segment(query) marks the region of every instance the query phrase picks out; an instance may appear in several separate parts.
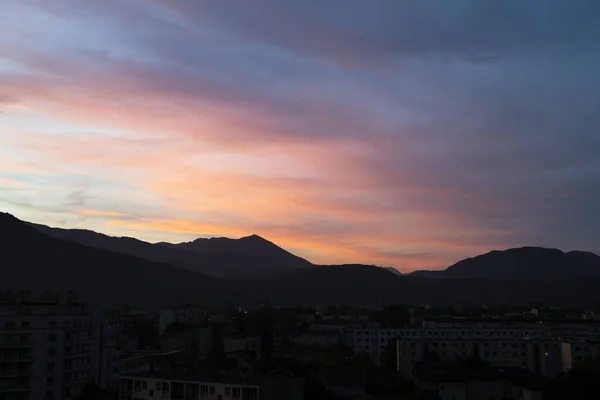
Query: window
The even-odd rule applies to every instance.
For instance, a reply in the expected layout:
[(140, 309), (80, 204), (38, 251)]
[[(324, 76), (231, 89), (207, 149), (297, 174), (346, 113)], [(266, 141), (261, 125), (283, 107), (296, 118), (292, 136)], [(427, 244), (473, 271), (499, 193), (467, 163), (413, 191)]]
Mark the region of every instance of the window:
[(137, 380), (134, 383), (134, 390), (137, 391), (141, 390), (141, 381)]
[(5, 324), (5, 328), (8, 329), (14, 329), (14, 321), (7, 321)]
[(152, 389), (149, 390), (149, 395), (150, 397), (154, 397), (154, 390)]
[(46, 380), (46, 384), (53, 384), (54, 380), (52, 376), (47, 376), (45, 382)]
[(45, 391), (45, 398), (52, 398), (53, 396), (53, 391)]
[(144, 390), (148, 388), (148, 382), (146, 381), (142, 381), (142, 389), (144, 389)]
[(21, 324), (21, 328), (29, 328), (30, 326), (30, 321), (22, 321)]
[(209, 386), (209, 394), (210, 396), (214, 396), (216, 391), (216, 390), (215, 386)]
[(56, 352), (55, 349), (56, 348), (48, 348), (47, 353), (50, 356), (54, 356)]
[(231, 387), (225, 387), (225, 396), (231, 396)]
[(169, 383), (167, 382), (163, 382), (162, 387), (162, 391), (167, 392), (169, 392)]
[(156, 382), (155, 389), (156, 391), (160, 391), (161, 389), (161, 382)]
[(57, 321), (50, 321), (48, 326), (50, 327), (48, 328), (56, 328), (57, 326)]
[(258, 400), (258, 389), (256, 388), (249, 387), (246, 387), (242, 388), (242, 398), (245, 400)]
[(49, 334), (48, 337), (48, 341), (53, 342), (57, 341), (56, 340), (56, 335), (54, 334)]
[(54, 362), (49, 362), (47, 365), (47, 370), (49, 371), (53, 371), (54, 369)]
[(241, 391), (239, 387), (233, 387), (232, 390), (232, 397), (235, 399), (237, 399), (241, 397)]

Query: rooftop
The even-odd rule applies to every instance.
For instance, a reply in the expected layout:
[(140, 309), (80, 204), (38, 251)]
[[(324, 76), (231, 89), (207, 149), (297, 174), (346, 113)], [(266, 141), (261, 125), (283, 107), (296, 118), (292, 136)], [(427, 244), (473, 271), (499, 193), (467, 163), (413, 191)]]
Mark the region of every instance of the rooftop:
[(136, 379), (143, 378), (172, 381), (193, 382), (222, 383), (227, 383), (237, 385), (246, 385), (259, 386), (262, 382), (289, 380), (296, 380), (299, 378), (294, 378), (279, 376), (262, 376), (244, 377), (232, 374), (226, 375), (212, 375), (204, 371), (185, 372), (177, 371), (157, 371), (153, 372), (143, 372), (128, 374), (122, 374), (121, 379)]

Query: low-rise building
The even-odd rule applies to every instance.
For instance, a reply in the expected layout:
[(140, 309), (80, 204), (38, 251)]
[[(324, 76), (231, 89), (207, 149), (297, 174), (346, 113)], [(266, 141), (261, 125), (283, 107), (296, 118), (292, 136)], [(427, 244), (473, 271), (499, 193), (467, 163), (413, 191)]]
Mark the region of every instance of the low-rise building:
[(182, 307), (160, 311), (158, 314), (158, 323), (159, 335), (162, 335), (165, 330), (172, 324), (188, 324), (199, 325), (205, 323), (209, 317), (205, 309), (197, 306), (190, 306), (188, 307)]
[(173, 371), (134, 374), (122, 376), (120, 380), (119, 400), (166, 400), (187, 399), (224, 400), (300, 400), (304, 398), (304, 384), (303, 379), (282, 377), (255, 377), (243, 378), (235, 375), (212, 377), (199, 373), (185, 374)]
[(160, 336), (160, 345), (161, 351), (166, 352), (180, 351), (185, 352), (192, 352), (201, 358), (206, 358), (212, 346), (212, 330), (206, 323), (201, 326), (197, 326), (179, 323), (171, 324)]
[(262, 340), (260, 336), (256, 336), (236, 335), (238, 336), (227, 337), (223, 339), (223, 349), (225, 354), (231, 353), (239, 351), (253, 351), (259, 359), (261, 357), (262, 349)]
[(416, 385), (429, 391), (436, 392), (442, 400), (478, 400), (503, 399), (541, 400), (543, 396), (543, 390), (547, 383), (546, 379), (529, 371), (517, 368), (509, 369), (503, 369), (491, 367), (479, 367), (469, 370), (450, 363), (441, 366), (416, 377)]

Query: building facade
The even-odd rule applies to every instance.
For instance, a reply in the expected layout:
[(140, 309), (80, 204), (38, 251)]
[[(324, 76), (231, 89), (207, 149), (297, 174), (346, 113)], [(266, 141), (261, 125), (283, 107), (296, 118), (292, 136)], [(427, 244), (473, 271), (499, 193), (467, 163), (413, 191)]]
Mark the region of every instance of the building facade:
[(494, 366), (519, 367), (548, 376), (555, 376), (571, 368), (571, 344), (557, 337), (548, 336), (545, 330), (535, 326), (513, 327), (502, 328), (494, 327), (465, 327), (430, 326), (426, 328), (410, 329), (359, 329), (354, 332), (354, 353), (367, 355), (376, 365), (380, 365), (386, 355), (389, 355), (389, 346), (393, 343), (398, 369), (406, 374), (410, 374), (415, 363), (423, 360), (428, 353), (435, 353), (442, 360), (452, 360), (458, 357), (478, 357)]
[(187, 376), (169, 371), (155, 373), (146, 373), (122, 376), (120, 380), (119, 395), (119, 400), (174, 400), (178, 399), (195, 400), (300, 400), (304, 398), (304, 383), (301, 379), (289, 378), (282, 379), (265, 377), (261, 378), (220, 377), (216, 379), (198, 376)]
[[(92, 307), (79, 302), (76, 293), (35, 293), (0, 293), (0, 400), (18, 400), (59, 399), (68, 400), (76, 397), (84, 386), (90, 382), (109, 384), (111, 377), (115, 383), (117, 374), (113, 371), (113, 355), (107, 338), (101, 330)], [(107, 377), (101, 382), (101, 377)]]

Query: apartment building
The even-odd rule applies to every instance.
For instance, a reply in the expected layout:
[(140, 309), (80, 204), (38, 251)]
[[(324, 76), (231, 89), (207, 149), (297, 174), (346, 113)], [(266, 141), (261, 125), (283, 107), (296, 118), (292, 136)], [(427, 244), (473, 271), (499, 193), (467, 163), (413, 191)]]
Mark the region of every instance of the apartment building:
[(529, 326), (525, 327), (496, 328), (484, 327), (475, 328), (467, 327), (434, 327), (414, 329), (365, 329), (355, 330), (354, 354), (367, 354), (376, 365), (380, 365), (391, 343), (395, 343), (397, 369), (406, 374), (410, 374), (415, 363), (423, 360), (427, 353), (434, 352), (443, 360), (452, 360), (457, 357), (478, 357), (494, 366), (505, 367), (519, 367), (548, 376), (555, 376), (571, 368), (571, 344), (560, 339), (546, 335), (544, 329)]
[(161, 310), (158, 315), (159, 331), (159, 335), (162, 335), (170, 325), (179, 323), (184, 324), (189, 324), (200, 325), (206, 322), (209, 316), (204, 308), (191, 306), (189, 307), (181, 307), (173, 309)]
[(443, 361), (450, 361), (460, 357), (477, 357), (493, 366), (509, 368), (515, 367), (522, 368), (541, 375), (553, 378), (570, 369), (572, 364), (571, 351), (571, 344), (558, 339), (549, 338), (537, 339), (500, 338), (480, 340), (454, 337), (443, 339), (397, 339), (397, 368), (405, 374), (410, 375), (415, 364), (424, 359), (428, 353), (434, 353)]
[(262, 340), (260, 336), (242, 335), (236, 335), (238, 336), (227, 337), (223, 339), (223, 349), (225, 354), (227, 354), (239, 351), (253, 351), (259, 359), (262, 354)]
[(109, 342), (108, 328), (90, 306), (79, 302), (76, 293), (49, 293), (33, 294), (28, 292), (14, 293), (0, 293), (0, 400), (18, 400), (59, 399), (68, 400), (74, 398), (88, 382), (93, 381), (105, 386), (116, 381), (118, 371), (114, 371), (112, 362), (115, 358)]
[(574, 341), (571, 343), (572, 351), (572, 360), (574, 366), (589, 359), (594, 359), (600, 356), (600, 341), (594, 340), (588, 340), (584, 339), (582, 340)]
[[(386, 350), (387, 346), (398, 339), (404, 345), (410, 345), (414, 342), (415, 348), (407, 352), (406, 358), (417, 357), (422, 357), (417, 348), (418, 344), (430, 342), (432, 347), (437, 341), (441, 347), (443, 343), (452, 346), (458, 346), (458, 354), (454, 354), (454, 348), (445, 350), (448, 354), (459, 355), (470, 355), (464, 346), (468, 343), (499, 343), (506, 342), (507, 346), (518, 345), (518, 341), (528, 342), (550, 338), (565, 342), (572, 343), (572, 363), (578, 363), (591, 356), (598, 354), (598, 343), (600, 343), (600, 324), (596, 321), (562, 320), (479, 320), (451, 319), (449, 320), (427, 320), (422, 322), (422, 327), (409, 329), (384, 329), (368, 328), (354, 329), (353, 340), (354, 354), (367, 354), (375, 364), (380, 365)], [(485, 349), (480, 356), (485, 357)], [(522, 363), (514, 366), (523, 367)]]
[(229, 376), (209, 377), (199, 373), (185, 374), (174, 371), (164, 371), (160, 372), (152, 372), (121, 376), (120, 382), (119, 400), (222, 400), (300, 400), (304, 398), (304, 383), (302, 379), (283, 377), (254, 377), (244, 378), (237, 376)]

